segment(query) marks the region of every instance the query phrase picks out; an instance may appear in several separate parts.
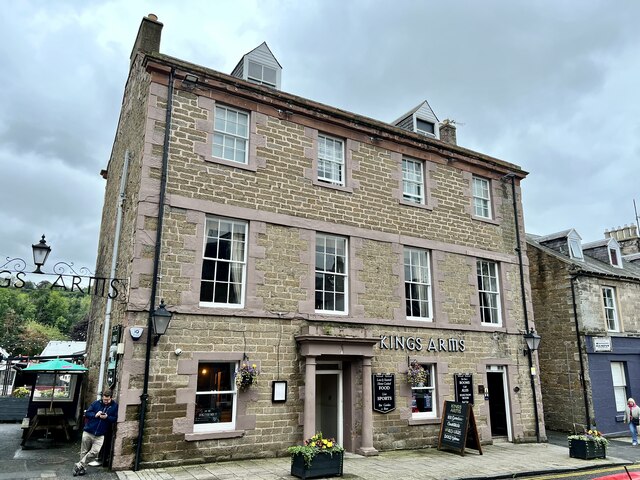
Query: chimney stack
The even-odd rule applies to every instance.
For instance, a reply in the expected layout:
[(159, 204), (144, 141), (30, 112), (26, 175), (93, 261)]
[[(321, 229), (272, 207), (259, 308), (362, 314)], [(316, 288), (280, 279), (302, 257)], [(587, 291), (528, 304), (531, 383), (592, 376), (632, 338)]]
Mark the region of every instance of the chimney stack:
[(615, 238), (619, 244), (621, 249), (622, 255), (628, 255), (636, 253), (640, 253), (640, 239), (638, 236), (637, 226), (633, 224), (609, 230), (605, 230), (604, 234), (605, 238)]
[(139, 29), (130, 58), (131, 66), (138, 52), (147, 53), (159, 53), (160, 49), (161, 32), (164, 25), (158, 21), (158, 17), (151, 12), (148, 16), (143, 18), (141, 23)]
[(439, 130), (440, 140), (446, 143), (453, 145), (457, 145), (455, 120), (444, 119), (440, 125)]

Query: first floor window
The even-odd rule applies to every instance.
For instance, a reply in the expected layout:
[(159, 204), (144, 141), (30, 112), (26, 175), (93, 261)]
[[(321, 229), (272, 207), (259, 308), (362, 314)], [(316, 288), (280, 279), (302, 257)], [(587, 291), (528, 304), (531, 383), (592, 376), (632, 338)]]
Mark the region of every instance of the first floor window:
[(318, 135), (318, 180), (324, 182), (341, 186), (345, 186), (345, 172), (344, 149), (344, 144), (342, 140), (322, 135)]
[(498, 268), (496, 262), (484, 260), (477, 260), (477, 278), (479, 294), (480, 312), (481, 324), (501, 325), (500, 306), (500, 301), (498, 277)]
[(411, 406), (412, 412), (412, 418), (436, 418), (437, 414), (436, 402), (435, 369), (435, 364), (423, 364), (427, 378), (422, 386), (411, 387), (412, 395), (412, 402)]
[(432, 319), (431, 310), (431, 293), (430, 276), (429, 251), (412, 248), (404, 248), (404, 255), (405, 297), (407, 319), (411, 318), (430, 321)]
[(230, 161), (239, 163), (246, 164), (248, 160), (247, 154), (248, 150), (249, 128), (249, 114), (245, 112), (232, 108), (223, 106), (215, 106), (215, 113), (213, 143), (213, 156), (219, 158)]
[(225, 307), (242, 306), (246, 281), (246, 252), (247, 226), (246, 222), (239, 221), (222, 218), (213, 217), (207, 218), (206, 225), (200, 296), (200, 302), (206, 306), (218, 306)]
[(422, 161), (403, 158), (402, 163), (402, 172), (403, 200), (419, 204), (425, 204), (424, 171), (424, 166)]
[(345, 238), (321, 234), (316, 236), (315, 267), (315, 308), (317, 312), (342, 313), (347, 313), (347, 288), (348, 284), (347, 243)]
[(237, 362), (200, 362), (198, 368), (197, 385), (195, 403), (194, 432), (225, 430), (235, 430), (235, 425), (237, 394), (234, 377), (237, 366)]
[(616, 332), (619, 331), (618, 317), (617, 312), (615, 300), (615, 292), (614, 288), (608, 287), (603, 287), (602, 291), (603, 297), (605, 318), (607, 326), (608, 331), (612, 331)]
[(613, 384), (616, 408), (617, 412), (623, 412), (627, 406), (627, 385), (625, 371), (625, 362), (611, 362), (611, 369)]
[(491, 218), (490, 182), (486, 179), (474, 176), (473, 179), (473, 192), (474, 212), (475, 216), (483, 218)]

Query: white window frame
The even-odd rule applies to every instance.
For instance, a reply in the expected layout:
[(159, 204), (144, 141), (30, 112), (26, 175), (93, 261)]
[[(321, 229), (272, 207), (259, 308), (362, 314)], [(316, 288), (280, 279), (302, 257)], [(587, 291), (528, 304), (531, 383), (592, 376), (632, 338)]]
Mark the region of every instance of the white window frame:
[[(347, 315), (349, 310), (349, 276), (348, 239), (343, 237), (319, 233), (316, 234), (315, 258), (315, 276), (316, 286), (314, 294), (314, 303), (316, 306), (315, 312), (322, 314), (330, 314)], [(336, 294), (341, 293), (344, 297), (344, 310), (339, 310), (335, 309), (335, 295), (334, 298), (334, 310), (326, 309), (325, 298), (332, 293)], [(342, 278), (343, 284), (343, 290), (328, 290), (325, 288), (329, 279), (334, 276)], [(342, 260), (343, 266), (343, 272), (337, 272), (338, 260)], [(316, 301), (319, 294), (322, 299), (322, 307), (318, 308)], [(327, 269), (328, 264), (327, 260), (332, 261), (330, 257), (334, 257), (334, 262), (330, 265), (332, 269)], [(321, 284), (319, 289), (318, 280), (321, 275)], [(319, 265), (320, 258), (322, 264)], [(340, 250), (344, 253), (339, 254)]]
[[(431, 282), (430, 254), (428, 250), (409, 247), (404, 247), (404, 274), (405, 308), (406, 318), (412, 320), (426, 321), (431, 322), (433, 318)], [(414, 302), (418, 302), (420, 306), (419, 310), (419, 315), (411, 315)], [(422, 298), (420, 290), (422, 290), (427, 298)], [(422, 315), (423, 311), (423, 305), (426, 309), (426, 315)], [(413, 297), (415, 292), (416, 298)]]
[(345, 143), (342, 139), (322, 134), (318, 134), (318, 165), (317, 167), (318, 181), (340, 186), (345, 186), (345, 178), (346, 174), (345, 161)]
[[(402, 197), (404, 201), (421, 205), (424, 205), (426, 197), (425, 166), (424, 161), (403, 157), (402, 160)], [(417, 193), (413, 192), (409, 187), (413, 187), (418, 191)], [(412, 168), (408, 169), (410, 165)]]
[[(202, 395), (232, 395), (232, 418), (231, 422), (206, 423), (198, 424), (195, 423), (195, 417), (193, 420), (193, 433), (213, 432), (224, 431), (230, 431), (235, 430), (237, 414), (237, 402), (238, 394), (234, 376), (231, 379), (231, 390), (225, 390), (197, 391), (197, 378), (196, 376), (196, 392), (195, 396)], [(200, 371), (200, 365), (204, 364), (219, 363), (232, 365), (234, 368), (234, 372), (237, 372), (239, 367), (239, 362), (207, 360), (205, 361), (200, 361), (198, 365), (198, 374)]]
[(620, 332), (620, 326), (616, 298), (616, 291), (614, 287), (602, 286), (603, 308), (607, 331), (612, 332)]
[[(247, 278), (247, 262), (249, 231), (247, 222), (223, 217), (207, 217), (205, 224), (203, 252), (203, 264), (200, 279), (201, 283), (200, 290), (200, 306), (226, 308), (243, 308), (244, 306)], [(232, 282), (231, 273), (242, 276), (240, 284), (239, 303), (215, 302), (215, 293), (216, 283), (222, 284), (226, 283), (229, 291), (236, 282)], [(231, 241), (231, 250), (228, 258), (219, 258), (220, 234), (220, 224), (229, 224), (231, 238), (221, 238), (225, 241)], [(210, 237), (218, 239), (216, 243), (216, 256), (207, 256), (207, 247), (210, 230), (215, 227), (218, 237)], [(228, 263), (227, 282), (218, 281), (218, 263)], [(202, 300), (204, 286), (206, 282), (214, 283), (211, 301)], [(205, 279), (204, 275), (206, 262), (214, 262), (213, 279)], [(241, 243), (243, 251), (234, 253), (234, 248), (238, 248)], [(242, 240), (236, 238), (236, 233), (244, 236)], [(227, 300), (230, 294), (227, 293)]]
[[(415, 130), (416, 132), (421, 134), (432, 138), (436, 138), (436, 123), (430, 120), (422, 119), (424, 118), (415, 117)], [(419, 122), (423, 122), (432, 125), (433, 129), (433, 132), (426, 131), (422, 129), (419, 128), (418, 123)]]
[[(248, 80), (261, 85), (265, 85), (276, 88), (277, 86), (277, 69), (260, 63), (252, 60), (248, 60), (247, 67), (247, 78)], [(264, 79), (264, 73), (265, 69), (273, 70), (275, 78), (274, 83), (268, 81)], [(251, 75), (251, 70), (252, 64), (255, 66), (260, 67), (260, 71), (261, 73), (259, 78)]]
[(617, 412), (624, 412), (627, 407), (627, 384), (625, 370), (625, 362), (616, 362), (612, 361), (610, 364), (614, 394), (614, 398)]
[(568, 242), (570, 257), (577, 260), (584, 260), (584, 256), (582, 250), (581, 244), (579, 239), (573, 237), (569, 237)]
[[(437, 411), (438, 404), (437, 400), (436, 375), (436, 367), (435, 363), (425, 363), (421, 366), (428, 372), (428, 377), (431, 381), (431, 385), (426, 385), (422, 387), (411, 387), (411, 396), (412, 420), (427, 419), (436, 419), (438, 414)], [(418, 391), (431, 391), (432, 395), (432, 412), (414, 412), (413, 409), (414, 392)]]
[(473, 206), (474, 210), (474, 216), (487, 219), (492, 219), (491, 192), (491, 184), (490, 180), (474, 175), (472, 178)]
[[(476, 263), (476, 271), (477, 277), (479, 298), (480, 320), (481, 324), (485, 326), (502, 327), (502, 321), (499, 272), (498, 262), (482, 259), (478, 259)], [(490, 321), (485, 321), (485, 316), (482, 311), (489, 312)], [(487, 305), (485, 300), (489, 300)]]
[(614, 245), (608, 245), (607, 249), (610, 262), (610, 264), (614, 267), (618, 268), (622, 268), (621, 257), (621, 253), (619, 248), (618, 248)]
[[(250, 113), (231, 107), (223, 105), (215, 105), (214, 112), (214, 131), (212, 141), (212, 156), (226, 161), (248, 165), (249, 147)], [(237, 120), (244, 117), (246, 124), (231, 121), (234, 114)], [(225, 156), (225, 151), (228, 147), (233, 153), (233, 158), (229, 158)], [(216, 148), (222, 148), (222, 154), (216, 154)], [(242, 152), (241, 145), (243, 146), (244, 154), (238, 154)]]

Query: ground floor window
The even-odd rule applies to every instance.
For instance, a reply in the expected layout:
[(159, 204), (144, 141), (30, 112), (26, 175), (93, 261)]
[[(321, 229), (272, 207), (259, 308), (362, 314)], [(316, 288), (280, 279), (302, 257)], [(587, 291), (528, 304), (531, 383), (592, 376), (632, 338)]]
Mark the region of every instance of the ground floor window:
[(234, 377), (238, 362), (199, 362), (198, 369), (195, 416), (194, 415), (194, 432), (205, 432), (231, 430), (235, 429), (237, 394)]
[(437, 414), (436, 402), (435, 369), (435, 364), (422, 364), (423, 368), (425, 369), (426, 379), (423, 384), (411, 388), (412, 392), (412, 419), (432, 418), (436, 418)]
[(622, 412), (625, 410), (627, 403), (627, 385), (625, 371), (625, 362), (611, 362), (611, 368), (616, 408), (617, 411)]

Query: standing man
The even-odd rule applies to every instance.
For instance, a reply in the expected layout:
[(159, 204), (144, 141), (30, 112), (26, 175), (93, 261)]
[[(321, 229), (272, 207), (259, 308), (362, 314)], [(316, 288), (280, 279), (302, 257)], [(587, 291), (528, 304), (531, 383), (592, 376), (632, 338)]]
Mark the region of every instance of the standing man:
[(116, 422), (118, 408), (117, 403), (113, 401), (111, 392), (107, 390), (103, 392), (101, 400), (94, 401), (85, 412), (85, 424), (81, 442), (80, 461), (74, 465), (73, 472), (73, 476), (86, 475), (86, 465), (96, 458), (100, 451), (104, 442), (104, 436), (110, 426)]
[(635, 402), (633, 398), (628, 399), (627, 407), (625, 410), (625, 422), (628, 423), (629, 427), (632, 437), (632, 445), (637, 447), (638, 441), (638, 426), (640, 423), (640, 408)]

